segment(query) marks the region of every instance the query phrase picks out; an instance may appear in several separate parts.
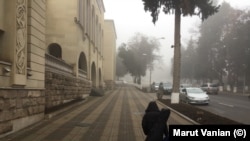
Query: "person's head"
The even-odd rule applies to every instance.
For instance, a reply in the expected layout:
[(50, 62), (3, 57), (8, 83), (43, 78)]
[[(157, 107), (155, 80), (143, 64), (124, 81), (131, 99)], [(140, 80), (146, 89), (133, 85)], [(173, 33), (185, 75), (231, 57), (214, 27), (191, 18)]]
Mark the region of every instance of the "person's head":
[(152, 101), (150, 102), (149, 102), (148, 106), (145, 111), (146, 112), (159, 111), (160, 111), (156, 102), (157, 101)]

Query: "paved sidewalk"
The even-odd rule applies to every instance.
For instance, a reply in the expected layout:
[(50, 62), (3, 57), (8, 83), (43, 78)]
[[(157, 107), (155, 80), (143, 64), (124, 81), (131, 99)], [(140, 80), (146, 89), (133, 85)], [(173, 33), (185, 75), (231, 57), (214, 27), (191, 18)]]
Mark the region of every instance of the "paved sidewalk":
[[(143, 141), (145, 138), (141, 126), (141, 121), (146, 107), (149, 101), (155, 99), (155, 95), (148, 93), (144, 93), (140, 91), (133, 87), (121, 87), (116, 90), (111, 92), (107, 92), (103, 97), (88, 97), (84, 102), (73, 105), (69, 108), (56, 114), (52, 114), (49, 116), (50, 118), (45, 119), (39, 123), (23, 130), (0, 139), (0, 141)], [(169, 125), (174, 124), (196, 124), (189, 120), (184, 117), (173, 111), (172, 110), (168, 123)], [(158, 106), (161, 108), (166, 107), (163, 103), (158, 102)]]

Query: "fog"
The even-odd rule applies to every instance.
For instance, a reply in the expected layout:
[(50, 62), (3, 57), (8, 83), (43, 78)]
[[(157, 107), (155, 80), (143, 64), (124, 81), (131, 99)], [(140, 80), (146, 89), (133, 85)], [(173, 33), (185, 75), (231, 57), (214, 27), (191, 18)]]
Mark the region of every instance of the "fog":
[[(152, 20), (150, 13), (144, 11), (143, 4), (141, 0), (136, 1), (132, 0), (128, 0), (124, 1), (120, 0), (104, 0), (105, 10), (105, 19), (113, 19), (115, 23), (117, 35), (117, 48), (121, 43), (125, 43), (137, 32), (143, 33), (148, 36), (159, 37), (164, 37), (164, 40), (160, 40), (161, 46), (160, 50), (159, 55), (162, 56), (162, 60), (154, 63), (154, 69), (151, 74), (151, 82), (156, 81), (156, 82), (163, 81), (172, 81), (172, 77), (171, 70), (172, 65), (171, 61), (173, 57), (173, 48), (170, 47), (174, 42), (174, 15), (166, 15), (161, 12), (159, 16), (158, 21), (153, 25)], [(197, 39), (199, 36), (199, 29), (198, 29), (202, 22), (198, 16), (188, 17), (182, 17), (181, 22), (181, 41), (182, 47), (186, 47), (190, 38)], [(233, 7), (237, 9), (250, 9), (250, 0), (239, 0), (241, 1), (233, 0), (225, 0), (227, 2)], [(142, 80), (143, 83), (149, 83), (150, 74), (148, 70), (146, 76)], [(132, 80), (128, 75), (124, 78), (128, 81)], [(223, 0), (219, 0), (218, 3), (221, 4)]]

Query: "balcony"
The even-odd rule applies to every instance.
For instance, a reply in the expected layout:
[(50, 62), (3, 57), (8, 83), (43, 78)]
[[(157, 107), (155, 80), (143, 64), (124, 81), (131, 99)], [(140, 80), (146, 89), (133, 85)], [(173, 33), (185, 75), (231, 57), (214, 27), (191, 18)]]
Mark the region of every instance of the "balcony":
[(72, 66), (68, 64), (64, 61), (53, 56), (48, 54), (45, 54), (45, 62), (46, 68), (47, 70), (51, 70), (56, 72), (66, 74), (71, 75), (75, 74), (72, 72), (74, 72), (73, 70), (73, 66)]
[(83, 78), (86, 79), (87, 77), (87, 72), (84, 70), (80, 69), (79, 68), (78, 73), (79, 78)]

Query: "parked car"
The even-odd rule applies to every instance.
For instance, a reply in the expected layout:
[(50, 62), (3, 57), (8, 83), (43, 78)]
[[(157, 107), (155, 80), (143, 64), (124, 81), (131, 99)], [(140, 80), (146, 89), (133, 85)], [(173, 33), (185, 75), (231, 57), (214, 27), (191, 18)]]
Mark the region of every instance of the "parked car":
[(187, 88), (183, 88), (180, 94), (180, 101), (183, 102), (193, 104), (209, 104), (210, 98), (209, 100), (209, 95), (204, 91), (200, 88), (198, 87), (189, 87)]
[(163, 83), (164, 93), (164, 94), (169, 95), (172, 93), (172, 84), (170, 83)]
[(201, 89), (207, 93), (208, 94), (218, 94), (219, 90), (219, 86), (217, 84), (213, 83), (205, 83), (201, 85)]
[(191, 87), (193, 86), (191, 84), (183, 83), (181, 84), (180, 85), (180, 93), (184, 88)]
[[(168, 95), (172, 93), (172, 84), (170, 83), (163, 83), (163, 90), (164, 88), (163, 94), (164, 94)], [(152, 83), (151, 88), (151, 92), (157, 92), (159, 88), (160, 83), (156, 82), (158, 83)]]
[(159, 87), (159, 84), (161, 83), (155, 82), (157, 83), (153, 82), (151, 85), (151, 92), (157, 92)]
[(184, 83), (179, 85), (181, 86), (179, 87), (183, 88), (192, 87), (192, 84)]

